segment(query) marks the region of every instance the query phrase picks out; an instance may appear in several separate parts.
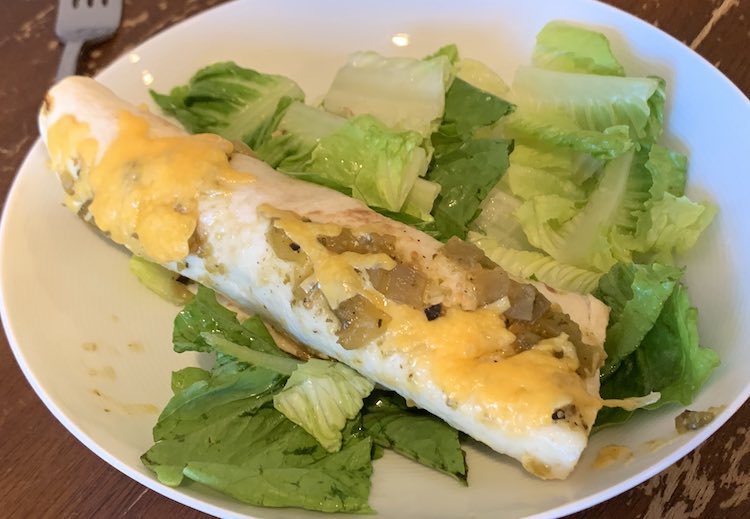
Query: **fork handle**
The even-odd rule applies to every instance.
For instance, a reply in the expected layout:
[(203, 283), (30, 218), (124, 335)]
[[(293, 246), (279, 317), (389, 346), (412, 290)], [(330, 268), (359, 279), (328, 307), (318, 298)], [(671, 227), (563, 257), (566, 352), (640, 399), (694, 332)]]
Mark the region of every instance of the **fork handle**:
[(75, 75), (77, 67), (78, 60), (84, 41), (70, 41), (65, 44), (62, 56), (58, 68), (56, 78), (56, 82), (61, 80), (66, 77), (71, 75)]

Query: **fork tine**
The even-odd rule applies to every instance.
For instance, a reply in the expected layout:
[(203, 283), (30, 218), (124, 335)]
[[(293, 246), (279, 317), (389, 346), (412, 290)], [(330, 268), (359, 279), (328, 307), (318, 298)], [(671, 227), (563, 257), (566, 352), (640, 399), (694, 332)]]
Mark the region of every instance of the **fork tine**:
[(83, 44), (88, 41), (96, 41), (104, 39), (115, 33), (120, 23), (123, 0), (58, 0), (58, 9), (55, 30), (56, 34), (65, 44), (57, 76), (58, 80), (75, 73), (77, 60)]

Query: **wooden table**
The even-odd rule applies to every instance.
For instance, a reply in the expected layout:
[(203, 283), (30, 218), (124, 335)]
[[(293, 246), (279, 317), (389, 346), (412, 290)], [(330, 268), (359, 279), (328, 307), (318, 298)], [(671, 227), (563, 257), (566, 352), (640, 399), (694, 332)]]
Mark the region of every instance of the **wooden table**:
[[(2, 334), (0, 341), (0, 512), (1, 517), (201, 517), (205, 515), (171, 501), (125, 477), (86, 449), (53, 418), (25, 381)], [(617, 516), (657, 518), (710, 517), (750, 517), (750, 401), (704, 445), (675, 465), (623, 495), (573, 516), (580, 519)], [(54, 35), (55, 0), (3, 0), (0, 4), (0, 175), (0, 199), (4, 200), (19, 164), (36, 138), (35, 114), (43, 94), (54, 76), (61, 49)], [(750, 0), (612, 0), (608, 2), (656, 25), (693, 48), (733, 80), (747, 96), (750, 92)], [(84, 53), (81, 66), (84, 72), (93, 74), (129, 48), (160, 31), (215, 4), (221, 0), (125, 0), (122, 25), (115, 38)]]

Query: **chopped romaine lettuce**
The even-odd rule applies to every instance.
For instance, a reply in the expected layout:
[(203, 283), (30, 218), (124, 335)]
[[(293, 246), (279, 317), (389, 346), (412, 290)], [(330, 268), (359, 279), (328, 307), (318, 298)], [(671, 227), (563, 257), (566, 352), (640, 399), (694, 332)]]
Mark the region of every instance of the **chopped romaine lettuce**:
[(446, 147), (458, 144), (472, 137), (474, 132), (480, 128), (495, 124), (500, 118), (512, 112), (514, 108), (512, 104), (461, 79), (456, 77), (446, 94), (445, 101), (445, 112), (442, 123), (436, 133), (432, 135), (432, 142), (438, 154), (438, 148), (442, 148), (443, 153), (447, 152)]
[[(361, 420), (357, 415), (362, 399), (356, 412), (346, 414), (352, 419), (338, 429), (340, 451), (331, 455), (311, 435), (270, 406), (277, 395), (283, 393), (288, 374), (295, 373), (299, 362), (279, 350), (260, 319), (253, 317), (240, 324), (233, 313), (217, 303), (212, 291), (200, 287), (198, 294), (175, 319), (175, 347), (178, 351), (216, 349), (216, 363), (211, 371), (189, 368), (174, 373), (172, 379), (175, 394), (162, 412), (154, 429), (155, 444), (141, 459), (167, 485), (177, 486), (187, 477), (248, 503), (264, 506), (294, 506), (321, 511), (370, 512), (367, 502), (370, 484), (372, 440), (361, 431)], [(239, 343), (230, 342), (222, 337), (234, 337)], [(319, 373), (321, 381), (326, 378), (326, 373)], [(321, 399), (311, 405), (320, 405)]]
[(417, 133), (409, 131), (397, 132), (389, 129), (369, 114), (351, 118), (335, 132), (321, 138), (312, 153), (310, 161), (305, 167), (305, 172), (318, 174), (338, 184), (351, 187), (353, 196), (372, 206), (379, 207), (392, 211), (400, 211), (417, 178), (424, 174), (428, 164), (425, 150), (420, 146), (422, 139)]
[(417, 178), (402, 207), (402, 212), (408, 215), (413, 216), (424, 222), (430, 222), (434, 219), (431, 214), (434, 203), (441, 190), (441, 185), (421, 178)]
[[(272, 371), (254, 367), (238, 362), (226, 362), (213, 368), (208, 378), (202, 377), (175, 394), (162, 411), (153, 430), (154, 441), (181, 437), (200, 430), (210, 423), (223, 420), (257, 408), (270, 401), (274, 392), (280, 390), (286, 378)], [(177, 380), (181, 375), (175, 375), (172, 384), (178, 386), (181, 382)]]
[[(522, 145), (514, 149), (499, 199), (506, 214), (512, 210), (530, 244), (546, 252), (556, 261), (603, 273), (619, 261), (658, 261), (671, 264), (673, 254), (683, 252), (692, 246), (711, 220), (715, 211), (712, 205), (694, 203), (680, 195), (684, 190), (686, 160), (684, 156), (658, 145), (646, 146), (611, 161), (599, 172), (601, 161), (568, 150), (539, 145)], [(503, 242), (504, 238), (483, 216), (479, 231), (497, 240), (506, 248), (530, 249), (517, 239), (510, 243)], [(515, 221), (508, 224), (512, 230)]]
[(625, 70), (612, 53), (608, 38), (601, 33), (558, 21), (553, 21), (544, 26), (537, 36), (532, 58), (534, 65), (541, 68), (566, 72), (575, 72), (605, 75), (624, 76)]
[(371, 435), (376, 445), (391, 449), (422, 464), (445, 473), (467, 485), (467, 469), (465, 461), (465, 454), (461, 448), (458, 432), (434, 416), (420, 409), (408, 407), (404, 399), (397, 395), (378, 390), (367, 400), (366, 411), (363, 415), (363, 426), (366, 433)]
[(446, 240), (453, 236), (465, 237), (470, 223), (478, 216), (480, 205), (492, 188), (496, 185), (508, 166), (508, 154), (512, 149), (512, 142), (503, 139), (481, 138), (474, 136), (477, 130), (493, 125), (501, 118), (513, 110), (513, 105), (456, 77), (446, 95), (445, 116), (439, 129), (431, 136), (435, 154), (426, 178), (440, 185), (441, 189), (433, 209), (434, 222), (430, 225), (434, 228), (434, 233), (439, 239)]
[[(202, 332), (201, 336), (209, 346), (222, 355), (253, 366), (269, 370), (284, 376), (288, 377), (297, 370), (301, 362), (295, 359), (255, 350), (250, 347), (241, 345), (228, 340), (218, 334), (206, 332)], [(250, 318), (262, 323), (262, 321), (257, 317)]]
[(694, 203), (684, 195), (686, 179), (687, 161), (685, 156), (658, 145), (653, 145), (649, 152), (648, 159), (643, 166), (649, 175), (648, 197), (641, 205), (635, 230), (635, 238), (639, 249), (657, 261), (671, 262), (674, 253), (683, 253), (693, 246), (700, 235), (711, 222), (717, 210), (711, 203)]
[(469, 58), (464, 58), (457, 61), (457, 77), (469, 84), (488, 93), (498, 97), (504, 97), (509, 91), (509, 87), (497, 73), (491, 69), (485, 64), (477, 60)]
[(428, 180), (438, 183), (442, 187), (433, 209), (434, 225), (441, 240), (446, 240), (453, 236), (465, 238), (469, 224), (477, 217), (481, 203), (508, 167), (508, 153), (511, 147), (511, 141), (496, 139), (471, 139), (464, 142), (450, 152), (435, 156), (433, 165), (427, 176)]
[(523, 202), (510, 193), (506, 182), (507, 176), (503, 178), (484, 199), (480, 206), (480, 213), (476, 220), (470, 225), (470, 229), (490, 238), (499, 245), (508, 248), (523, 250), (530, 250), (534, 249), (529, 243), (520, 224), (514, 214)]
[(337, 131), (347, 120), (320, 109), (308, 106), (301, 102), (293, 102), (287, 109), (277, 125), (268, 138), (264, 141), (254, 150), (259, 157), (273, 167), (283, 171), (298, 172), (303, 171), (320, 139)]
[(171, 389), (174, 394), (178, 393), (197, 382), (202, 381), (207, 381), (210, 377), (210, 372), (197, 367), (187, 367), (180, 370), (172, 372), (171, 381)]
[(520, 250), (500, 245), (493, 239), (480, 234), (469, 232), (469, 240), (481, 248), (489, 258), (509, 273), (522, 279), (534, 279), (556, 289), (588, 294), (596, 288), (601, 274), (596, 272), (561, 263), (549, 256), (540, 252), (527, 250)]
[(342, 432), (347, 421), (356, 417), (363, 405), (363, 399), (368, 396), (374, 387), (373, 383), (345, 365), (337, 362), (311, 359), (300, 366), (292, 373), (283, 390), (273, 396), (274, 407), (292, 421), (302, 427), (315, 438), (328, 452), (337, 452), (342, 446)]
[[(205, 415), (197, 428), (162, 438), (141, 457), (145, 465), (155, 471), (160, 481), (171, 486), (179, 485), (185, 477), (196, 481), (244, 502), (260, 506), (296, 507), (329, 512), (372, 512), (367, 502), (370, 488), (372, 439), (360, 432), (359, 420), (353, 421), (345, 431), (342, 449), (334, 454), (327, 453), (308, 433), (266, 404), (269, 392), (247, 392), (243, 405), (222, 416), (215, 416), (214, 400), (206, 399), (194, 410)], [(199, 392), (200, 388), (191, 386), (188, 390)]]
[[(236, 320), (228, 333), (241, 339), (242, 345), (223, 338), (224, 332), (200, 332), (201, 346), (207, 345), (219, 354), (219, 367), (230, 366), (229, 372), (239, 363), (288, 377), (285, 388), (273, 396), (274, 407), (288, 418), (302, 427), (315, 437), (328, 451), (335, 452), (340, 448), (342, 439), (341, 432), (348, 419), (353, 419), (362, 407), (362, 401), (373, 389), (372, 383), (346, 366), (337, 362), (312, 359), (304, 363), (280, 352), (259, 317), (251, 317), (240, 325)], [(211, 299), (212, 292), (202, 288), (200, 295), (201, 301), (192, 305), (179, 315), (175, 322), (183, 328), (186, 321), (198, 321), (198, 328), (212, 328), (211, 322), (230, 322), (230, 312)], [(255, 349), (259, 341), (263, 346)], [(267, 352), (272, 345), (273, 351)]]
[(228, 340), (267, 354), (289, 356), (277, 348), (270, 334), (261, 320), (257, 317), (249, 318), (240, 324), (237, 319), (236, 314), (219, 304), (213, 291), (200, 285), (196, 295), (180, 312), (175, 319), (173, 334), (173, 342), (174, 350), (178, 352), (191, 351), (211, 352), (215, 349), (207, 343), (201, 334), (205, 332), (218, 334)]
[[(676, 283), (673, 291), (664, 304), (658, 318), (635, 351), (623, 360), (618, 369), (601, 384), (601, 394), (603, 398), (621, 398), (646, 395), (653, 391), (661, 392), (661, 399), (647, 408), (653, 409), (669, 403), (689, 405), (700, 388), (719, 364), (719, 358), (715, 351), (699, 345), (697, 325), (697, 310), (690, 305), (686, 287)], [(599, 412), (596, 424), (597, 428), (622, 422), (628, 419), (633, 412), (615, 408), (605, 409)]]
[(183, 283), (178, 282), (179, 275), (157, 264), (144, 259), (138, 256), (132, 255), (129, 261), (129, 269), (138, 279), (143, 285), (164, 299), (176, 305), (184, 305), (194, 296)]
[(610, 307), (610, 319), (605, 342), (607, 357), (605, 364), (601, 371), (601, 378), (605, 379), (614, 373), (625, 358), (637, 349), (658, 318), (665, 302), (672, 293), (683, 272), (675, 267), (656, 264), (646, 265), (619, 263), (601, 278), (595, 295)]
[(543, 117), (533, 116), (522, 110), (508, 116), (502, 123), (504, 133), (524, 144), (540, 144), (588, 154), (597, 159), (612, 159), (622, 155), (632, 148), (634, 144), (630, 137), (628, 127), (624, 125), (613, 126), (601, 131), (583, 129), (572, 120), (556, 114), (548, 114)]
[(164, 112), (175, 117), (192, 133), (214, 133), (231, 140), (242, 141), (253, 149), (264, 140), (278, 121), (285, 108), (294, 100), (304, 100), (304, 94), (295, 82), (283, 76), (265, 74), (249, 69), (243, 68), (232, 62), (222, 62), (205, 67), (194, 74), (186, 85), (176, 87), (167, 95), (151, 91), (152, 97)]
[(518, 106), (518, 113), (527, 118), (557, 124), (565, 120), (569, 128), (601, 132), (613, 127), (627, 126), (633, 139), (653, 143), (662, 131), (662, 114), (664, 95), (664, 81), (658, 78), (620, 77), (552, 71), (534, 67), (520, 67), (516, 73), (512, 88), (512, 99)]
[(386, 58), (374, 52), (359, 52), (352, 55), (345, 66), (336, 73), (332, 84), (323, 101), (323, 105), (326, 110), (345, 117), (366, 114), (372, 115), (390, 127), (417, 132), (427, 138), (437, 127), (443, 115), (446, 87), (451, 75), (451, 61), (444, 53), (425, 60), (410, 58)]
[[(633, 157), (632, 152), (607, 163), (598, 184), (583, 208), (578, 210), (574, 201), (559, 195), (544, 195), (536, 196), (523, 203), (515, 213), (530, 243), (546, 252), (558, 261), (583, 268), (605, 272), (619, 260), (629, 261), (628, 252), (612, 245), (609, 240), (614, 238), (611, 231), (618, 208), (623, 201)], [(617, 258), (618, 253), (627, 257)]]
[(512, 164), (542, 170), (556, 175), (574, 183), (580, 188), (588, 190), (593, 178), (601, 171), (604, 164), (603, 160), (596, 159), (585, 153), (576, 152), (565, 148), (547, 147), (537, 143), (533, 146), (516, 143), (511, 159)]
[[(456, 45), (448, 45), (424, 59), (386, 58), (372, 52), (355, 53), (337, 74), (322, 104), (326, 111), (299, 103), (303, 95), (292, 81), (222, 63), (207, 67), (168, 96), (151, 93), (165, 111), (179, 118), (190, 131), (211, 131), (246, 142), (269, 164), (303, 180), (319, 183), (360, 199), (382, 213), (442, 239), (468, 236), (511, 275), (539, 280), (555, 288), (595, 294), (612, 308), (600, 391), (604, 398), (627, 399), (661, 391), (662, 398), (650, 408), (677, 401), (687, 404), (718, 363), (716, 353), (698, 345), (696, 315), (679, 280), (682, 271), (671, 265), (673, 255), (689, 249), (714, 216), (714, 206), (694, 203), (684, 196), (687, 158), (657, 144), (664, 125), (665, 82), (659, 77), (626, 77), (604, 34), (553, 21), (539, 33), (532, 66), (518, 69), (510, 93), (500, 77), (482, 63), (460, 58)], [(466, 470), (456, 431), (435, 418), (407, 407), (403, 399), (376, 391), (361, 407), (373, 384), (339, 363), (324, 361), (299, 362), (277, 349), (260, 319), (240, 322), (204, 288), (175, 320), (174, 349), (217, 352), (216, 364), (210, 372), (194, 368), (173, 373), (174, 395), (154, 430), (156, 444), (143, 458), (165, 483), (178, 484), (185, 475), (251, 503), (343, 511), (366, 511), (371, 461), (387, 447), (465, 481)], [(246, 457), (233, 444), (222, 450), (213, 445), (218, 430), (252, 444)], [(282, 435), (273, 461), (253, 442), (270, 443), (264, 432), (271, 423)], [(632, 413), (621, 409), (603, 409), (596, 426), (623, 421)], [(307, 487), (299, 496), (290, 496), (294, 486)], [(337, 467), (347, 475), (330, 482)], [(178, 441), (189, 447), (178, 453)]]
[(327, 186), (359, 199), (371, 206), (398, 213), (409, 202), (405, 212), (427, 220), (439, 187), (421, 182), (417, 187), (416, 182), (426, 171), (428, 165), (427, 152), (421, 145), (423, 138), (414, 132), (391, 130), (369, 114), (348, 119), (299, 103), (292, 103), (271, 135), (256, 151), (259, 157), (274, 167), (298, 178)]
[(637, 237), (641, 239), (646, 250), (651, 251), (655, 259), (666, 262), (673, 262), (672, 253), (684, 253), (693, 246), (698, 238), (711, 222), (716, 213), (715, 206), (705, 203), (696, 203), (683, 196), (679, 198), (666, 192), (661, 200), (649, 201), (646, 205), (647, 211), (638, 222), (638, 232)]
[(558, 195), (573, 201), (582, 201), (586, 199), (587, 193), (584, 186), (575, 182), (556, 172), (552, 172), (542, 168), (521, 165), (516, 161), (512, 161), (506, 175), (512, 193), (524, 201), (542, 195)]
[(688, 161), (686, 156), (678, 152), (669, 149), (660, 145), (653, 145), (649, 151), (648, 161), (645, 163), (645, 167), (650, 173), (652, 182), (649, 188), (649, 192), (653, 198), (657, 198), (666, 193), (679, 197), (684, 195), (687, 176)]
[[(325, 512), (374, 513), (367, 502), (370, 489), (372, 439), (358, 432), (358, 422), (352, 425), (341, 450), (332, 454), (324, 450), (311, 436), (273, 409), (263, 408), (254, 415), (237, 417), (215, 429), (208, 429), (199, 437), (191, 440), (200, 448), (211, 442), (216, 433), (237, 439), (234, 450), (211, 446), (196, 460), (189, 460), (183, 470), (186, 476), (244, 502), (260, 506), (279, 507), (296, 507)], [(248, 448), (246, 442), (253, 440), (253, 448)], [(181, 445), (173, 443), (170, 447), (178, 449)]]

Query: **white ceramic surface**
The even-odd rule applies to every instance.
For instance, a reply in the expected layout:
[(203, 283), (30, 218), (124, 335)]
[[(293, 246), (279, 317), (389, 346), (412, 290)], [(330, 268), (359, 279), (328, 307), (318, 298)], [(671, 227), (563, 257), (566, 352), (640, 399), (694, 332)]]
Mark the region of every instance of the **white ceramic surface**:
[[(675, 40), (642, 21), (602, 4), (586, 0), (432, 2), (391, 0), (367, 3), (339, 1), (239, 1), (208, 11), (161, 34), (124, 56), (100, 75), (101, 81), (132, 102), (149, 102), (145, 83), (162, 92), (188, 78), (199, 66), (231, 58), (243, 65), (296, 78), (312, 101), (325, 92), (335, 72), (350, 51), (369, 49), (392, 55), (424, 56), (445, 43), (457, 42), (463, 56), (481, 59), (510, 81), (517, 65), (529, 62), (535, 34), (548, 20), (565, 18), (606, 32), (629, 73), (657, 73), (669, 80), (668, 130), (672, 144), (690, 152), (690, 195), (710, 199), (722, 208), (718, 217), (687, 261), (690, 292), (699, 309), (702, 341), (719, 351), (723, 362), (694, 403), (694, 409), (726, 404), (726, 410), (711, 424), (696, 433), (675, 438), (673, 418), (681, 409), (673, 407), (639, 417), (625, 426), (595, 434), (575, 473), (564, 482), (544, 482), (527, 475), (517, 464), (478, 445), (468, 445), (469, 488), (392, 454), (375, 463), (371, 503), (382, 517), (483, 517), (556, 516), (577, 511), (616, 495), (659, 472), (701, 443), (734, 413), (750, 394), (746, 365), (750, 364), (748, 310), (750, 242), (743, 228), (750, 222), (747, 138), (750, 133), (750, 104), (741, 92), (707, 62)], [(84, 444), (122, 472), (164, 495), (211, 514), (271, 518), (308, 516), (298, 510), (260, 509), (239, 504), (195, 485), (172, 489), (159, 484), (138, 458), (150, 445), (150, 430), (160, 409), (169, 398), (169, 371), (197, 362), (195, 356), (174, 354), (170, 347), (171, 323), (177, 309), (152, 295), (127, 271), (127, 255), (95, 234), (61, 206), (62, 192), (45, 165), (45, 151), (38, 142), (31, 150), (11, 190), (0, 228), (0, 272), (3, 322), (14, 353), (35, 390), (58, 419)], [(633, 462), (596, 470), (591, 466), (599, 447), (612, 443), (627, 445), (636, 452)], [(672, 442), (653, 453), (646, 449), (646, 441), (671, 438)], [(409, 46), (395, 47), (390, 38), (397, 33), (409, 34)]]

